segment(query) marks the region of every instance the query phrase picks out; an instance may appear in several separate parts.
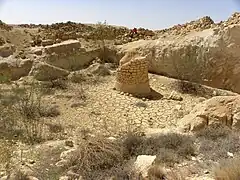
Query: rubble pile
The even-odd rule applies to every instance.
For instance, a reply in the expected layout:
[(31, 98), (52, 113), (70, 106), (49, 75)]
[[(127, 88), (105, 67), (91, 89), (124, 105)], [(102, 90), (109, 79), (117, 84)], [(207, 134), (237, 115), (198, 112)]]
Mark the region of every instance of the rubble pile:
[(230, 17), (231, 18), (229, 18), (225, 21), (221, 21), (218, 25), (221, 27), (226, 27), (230, 25), (239, 24), (240, 24), (240, 13), (238, 12), (233, 13)]
[(143, 39), (153, 39), (157, 36), (154, 35), (156, 35), (154, 31), (147, 29), (142, 28), (138, 28), (137, 30), (137, 34), (135, 34), (131, 35), (131, 31), (129, 30), (124, 36), (120, 36), (116, 39), (120, 40), (116, 43), (120, 44), (124, 44), (130, 42), (137, 41)]
[(33, 24), (21, 24), (17, 26), (19, 27), (32, 29), (33, 28), (37, 28), (42, 26), (40, 23), (39, 25)]
[[(123, 28), (110, 26), (106, 25), (94, 25), (96, 26), (78, 23), (70, 22), (71, 21), (64, 23), (57, 23), (49, 25), (39, 25), (35, 26), (29, 25), (31, 27), (38, 27), (39, 29), (39, 33), (32, 39), (34, 39), (33, 46), (42, 44), (41, 43), (41, 41), (45, 40), (49, 40), (49, 39), (53, 41), (53, 43), (59, 43), (66, 40), (73, 39), (83, 38), (89, 40), (89, 39), (96, 40), (101, 40), (103, 39), (108, 40), (112, 40), (117, 39), (118, 35), (123, 36), (126, 32), (130, 31), (126, 28)], [(26, 25), (21, 25), (24, 26)]]
[(3, 29), (8, 31), (12, 30), (13, 27), (8, 25), (7, 24), (0, 20), (0, 29)]
[(156, 34), (151, 30), (140, 28), (138, 29), (138, 33), (133, 36), (131, 36), (131, 30), (127, 28), (123, 27), (116, 27), (108, 25), (102, 24), (92, 25), (88, 25), (79, 23), (69, 22), (71, 21), (64, 23), (57, 23), (49, 25), (20, 25), (23, 27), (35, 28), (39, 28), (39, 33), (33, 37), (33, 41), (32, 45), (37, 46), (42, 45), (42, 41), (50, 40), (54, 43), (59, 43), (66, 40), (82, 38), (88, 40), (115, 40), (119, 42), (119, 44), (122, 44), (127, 43), (132, 41), (136, 41), (140, 39), (144, 39), (153, 37)]
[(181, 24), (176, 25), (170, 28), (157, 31), (157, 33), (162, 34), (166, 33), (170, 35), (185, 35), (190, 32), (193, 31), (200, 31), (211, 28), (212, 27), (215, 25), (213, 20), (208, 16), (205, 16), (205, 17), (198, 19), (199, 20), (189, 22), (181, 25)]

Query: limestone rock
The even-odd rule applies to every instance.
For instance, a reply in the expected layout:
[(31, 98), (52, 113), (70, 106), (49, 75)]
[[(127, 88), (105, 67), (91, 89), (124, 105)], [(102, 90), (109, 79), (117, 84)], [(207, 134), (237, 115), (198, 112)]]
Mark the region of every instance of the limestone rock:
[(81, 46), (80, 42), (77, 40), (67, 40), (69, 41), (64, 41), (64, 42), (48, 46), (45, 47), (45, 52), (48, 54), (56, 53), (57, 54), (64, 53), (68, 51), (73, 51), (75, 49), (79, 49)]
[(55, 67), (43, 62), (38, 62), (40, 63), (35, 64), (31, 70), (29, 74), (29, 75), (34, 76), (34, 78), (40, 81), (44, 81), (53, 80), (64, 77), (68, 76), (70, 72), (66, 70), (56, 67)]
[(45, 40), (42, 40), (41, 44), (42, 42), (42, 46), (46, 46), (53, 45), (54, 44), (53, 40), (49, 39)]
[(177, 92), (173, 91), (172, 91), (168, 98), (169, 99), (177, 101), (182, 101), (183, 99)]
[(41, 48), (37, 47), (38, 48), (33, 47), (31, 50), (31, 53), (41, 56), (40, 55), (44, 54), (43, 53), (43, 49), (40, 47)]
[(148, 170), (151, 166), (156, 158), (156, 156), (145, 155), (142, 155), (138, 156), (134, 164), (135, 171), (139, 174), (141, 174), (143, 178), (147, 177), (147, 174)]
[(205, 127), (217, 124), (228, 126), (228, 127), (236, 129), (240, 129), (240, 120), (239, 116), (240, 112), (240, 96), (217, 96), (203, 102), (197, 105), (194, 108), (190, 113), (184, 117), (178, 122), (180, 126), (191, 131), (197, 131), (202, 129)]
[(6, 44), (2, 46), (0, 46), (0, 57), (4, 57), (2, 58), (8, 57), (12, 55), (13, 55), (13, 54), (16, 50), (15, 46), (11, 44)]
[(145, 57), (136, 57), (132, 58), (131, 55), (127, 55), (123, 57), (120, 61), (120, 66), (117, 71), (116, 78), (116, 82), (115, 86), (116, 90), (123, 92), (124, 92), (137, 95), (148, 95), (151, 91), (149, 83), (148, 70), (148, 59)]
[(110, 70), (103, 64), (96, 63), (91, 65), (85, 70), (88, 72), (93, 74), (102, 76), (106, 76), (111, 74)]
[(72, 179), (68, 176), (62, 176), (58, 179), (61, 180), (69, 180)]
[(8, 60), (0, 61), (0, 72), (2, 76), (9, 78), (9, 80), (17, 80), (21, 78), (22, 77), (27, 76), (30, 71), (32, 67), (33, 61), (28, 59), (23, 60), (11, 59), (12, 60)]
[(99, 56), (100, 52), (100, 48), (99, 47), (95, 48), (90, 48), (86, 50), (85, 48), (82, 48), (80, 42), (76, 40), (70, 40), (49, 46), (46, 46), (44, 49), (45, 55), (41, 60), (51, 65), (64, 69), (72, 71), (75, 71), (80, 69), (87, 65), (89, 65), (91, 61), (95, 58)]
[(154, 73), (195, 82), (217, 88), (227, 89), (236, 92), (240, 93), (240, 83), (239, 79), (240, 75), (240, 37), (239, 39), (240, 31), (240, 24), (229, 25), (227, 28), (221, 28), (219, 32), (215, 34), (213, 29), (209, 28), (203, 31), (194, 32), (194, 33), (176, 37), (174, 36), (170, 37), (166, 40), (162, 39), (162, 38), (154, 40), (141, 40), (118, 46), (119, 50), (119, 54), (123, 55), (123, 56), (131, 51), (136, 51), (138, 56), (149, 56), (149, 71)]

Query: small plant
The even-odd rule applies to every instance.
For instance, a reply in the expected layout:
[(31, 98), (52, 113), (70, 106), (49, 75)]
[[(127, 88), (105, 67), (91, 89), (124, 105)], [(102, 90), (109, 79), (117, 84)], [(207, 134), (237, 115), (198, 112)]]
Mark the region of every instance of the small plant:
[(30, 89), (22, 88), (13, 88), (13, 92), (15, 95), (16, 102), (14, 103), (13, 108), (19, 113), (19, 117), (20, 127), (24, 128), (24, 130), (26, 133), (26, 137), (29, 141), (31, 143), (38, 141), (42, 138), (43, 132), (43, 127), (44, 123), (42, 119), (40, 119), (42, 110), (42, 97), (38, 90), (34, 84), (31, 84)]
[(108, 58), (108, 54), (105, 41), (105, 38), (109, 36), (110, 28), (110, 26), (108, 26), (106, 21), (105, 20), (102, 24), (102, 22), (98, 22), (97, 25), (96, 32), (97, 30), (97, 39), (101, 41), (100, 42), (99, 45), (101, 49), (100, 53), (100, 57), (99, 57), (102, 61), (103, 62), (107, 62)]

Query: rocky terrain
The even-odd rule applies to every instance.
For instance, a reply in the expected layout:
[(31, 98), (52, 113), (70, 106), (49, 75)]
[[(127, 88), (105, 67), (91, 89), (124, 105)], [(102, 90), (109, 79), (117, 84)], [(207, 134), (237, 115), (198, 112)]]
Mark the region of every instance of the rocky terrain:
[(128, 28), (111, 26), (105, 23), (93, 25), (70, 22), (47, 25), (10, 25), (0, 22), (0, 148), (0, 179), (23, 180), (161, 180), (237, 180), (240, 176), (240, 159), (239, 155), (240, 141), (240, 50), (240, 13), (235, 13), (227, 20), (216, 24), (209, 16), (167, 29), (155, 31), (139, 28), (137, 34), (131, 35)]

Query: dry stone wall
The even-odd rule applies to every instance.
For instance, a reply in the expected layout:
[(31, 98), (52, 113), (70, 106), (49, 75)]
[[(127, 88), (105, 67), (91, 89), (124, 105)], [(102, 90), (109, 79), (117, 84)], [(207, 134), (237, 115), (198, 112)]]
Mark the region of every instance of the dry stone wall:
[(116, 90), (137, 95), (147, 95), (150, 93), (150, 89), (148, 73), (148, 66), (149, 62), (146, 57), (134, 57), (132, 58), (128, 56), (124, 56), (120, 62), (120, 66), (117, 71), (116, 82), (115, 86)]

